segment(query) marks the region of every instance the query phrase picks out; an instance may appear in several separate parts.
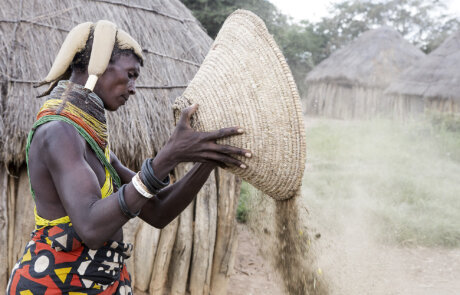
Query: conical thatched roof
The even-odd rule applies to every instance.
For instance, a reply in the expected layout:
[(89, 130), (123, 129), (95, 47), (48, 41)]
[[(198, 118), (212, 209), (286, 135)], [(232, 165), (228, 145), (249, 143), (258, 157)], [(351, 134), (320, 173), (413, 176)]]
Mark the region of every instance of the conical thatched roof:
[(380, 28), (368, 31), (364, 33), (349, 45), (334, 52), (330, 57), (323, 61), (309, 73), (306, 80), (308, 84), (316, 82), (323, 82), (334, 83), (346, 86), (359, 86), (383, 88), (387, 86), (397, 74), (424, 56), (423, 52), (408, 42), (396, 31), (389, 27), (385, 26)]
[(387, 88), (386, 93), (393, 94), (398, 94), (410, 96), (416, 96), (424, 98), (452, 99), (460, 103), (460, 30), (457, 33), (451, 36), (425, 58), (405, 71)]
[[(38, 110), (45, 98), (39, 99), (34, 97), (45, 88), (33, 89), (33, 83), (43, 78), (47, 73), (68, 31), (78, 23), (103, 19), (112, 21), (133, 36), (147, 52), (143, 52), (146, 59), (139, 78), (137, 94), (125, 106), (115, 113), (109, 113), (110, 141), (114, 150), (124, 163), (131, 166), (139, 165), (138, 161), (153, 155), (164, 144), (172, 129), (172, 113), (170, 106), (173, 100), (181, 94), (198, 69), (212, 42), (188, 9), (179, 0), (143, 0), (123, 1), (95, 0), (91, 1), (79, 0), (33, 0), (27, 1), (3, 0), (0, 9), (0, 82), (2, 86), (1, 105), (3, 107), (2, 116), (4, 124), (0, 162), (20, 165), (24, 162), (26, 137)], [(0, 120), (0, 135), (3, 126)]]

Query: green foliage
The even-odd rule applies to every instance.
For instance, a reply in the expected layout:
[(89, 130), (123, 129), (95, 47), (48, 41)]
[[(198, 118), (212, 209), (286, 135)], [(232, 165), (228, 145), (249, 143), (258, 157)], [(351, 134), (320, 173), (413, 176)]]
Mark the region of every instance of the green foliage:
[(433, 131), (437, 140), (437, 147), (444, 154), (454, 161), (460, 162), (460, 120), (460, 116), (457, 114), (450, 114), (435, 112), (426, 114), (433, 127)]
[(245, 223), (248, 221), (249, 211), (249, 204), (251, 195), (250, 186), (248, 183), (243, 181), (241, 187), (241, 191), (236, 214), (237, 221), (241, 223)]
[(460, 132), (460, 115), (452, 113), (450, 114), (448, 113), (432, 112), (428, 114), (427, 114), (431, 121), (434, 127), (435, 127), (440, 131), (445, 131)]

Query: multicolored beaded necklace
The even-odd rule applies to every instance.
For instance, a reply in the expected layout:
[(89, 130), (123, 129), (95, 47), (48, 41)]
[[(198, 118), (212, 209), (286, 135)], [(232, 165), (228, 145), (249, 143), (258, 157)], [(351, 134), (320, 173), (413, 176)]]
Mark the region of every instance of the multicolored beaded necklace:
[[(48, 99), (40, 109), (35, 122), (28, 136), (26, 148), (26, 161), (28, 164), (28, 157), (31, 140), (36, 129), (41, 125), (50, 121), (63, 121), (74, 126), (82, 137), (87, 141), (98, 158), (108, 171), (117, 189), (121, 186), (121, 181), (117, 173), (108, 160), (106, 154), (110, 154), (108, 140), (108, 136), (107, 123), (103, 101), (93, 92), (86, 89), (81, 85), (68, 81), (60, 81), (50, 94)], [(35, 198), (35, 193), (31, 187), (32, 196)]]
[(103, 101), (93, 92), (80, 85), (66, 80), (67, 81), (60, 81), (50, 94), (50, 97), (41, 108), (37, 116), (37, 120), (45, 116), (54, 115), (58, 115), (66, 117), (78, 124), (96, 141), (100, 148), (104, 150), (107, 145), (108, 136), (105, 112)]

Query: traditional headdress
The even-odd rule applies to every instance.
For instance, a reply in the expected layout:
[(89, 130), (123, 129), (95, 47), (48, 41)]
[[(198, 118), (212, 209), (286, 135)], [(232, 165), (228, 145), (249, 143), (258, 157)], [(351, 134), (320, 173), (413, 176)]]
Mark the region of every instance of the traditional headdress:
[(65, 79), (70, 76), (70, 66), (76, 54), (82, 51), (85, 47), (90, 35), (91, 29), (94, 29), (93, 43), (88, 66), (88, 72), (89, 76), (85, 86), (86, 89), (93, 90), (98, 79), (105, 71), (109, 63), (115, 43), (121, 49), (128, 49), (133, 51), (135, 55), (143, 61), (142, 48), (129, 34), (122, 30), (117, 28), (115, 24), (106, 20), (100, 20), (95, 24), (91, 22), (82, 23), (73, 28), (66, 37), (46, 78), (35, 87), (38, 87), (51, 82), (50, 88), (38, 97), (49, 94), (59, 80)]

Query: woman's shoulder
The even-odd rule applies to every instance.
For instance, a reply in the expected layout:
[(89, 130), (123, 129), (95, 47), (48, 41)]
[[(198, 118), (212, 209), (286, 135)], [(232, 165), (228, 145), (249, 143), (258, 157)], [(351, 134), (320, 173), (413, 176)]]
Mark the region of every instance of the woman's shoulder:
[(30, 146), (39, 149), (42, 154), (44, 155), (48, 154), (52, 156), (55, 156), (64, 152), (68, 154), (75, 153), (84, 153), (85, 149), (85, 141), (79, 134), (75, 127), (63, 121), (50, 121), (39, 126), (35, 129)]

